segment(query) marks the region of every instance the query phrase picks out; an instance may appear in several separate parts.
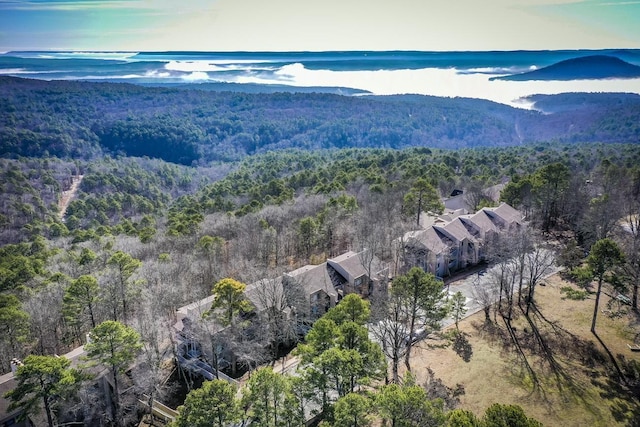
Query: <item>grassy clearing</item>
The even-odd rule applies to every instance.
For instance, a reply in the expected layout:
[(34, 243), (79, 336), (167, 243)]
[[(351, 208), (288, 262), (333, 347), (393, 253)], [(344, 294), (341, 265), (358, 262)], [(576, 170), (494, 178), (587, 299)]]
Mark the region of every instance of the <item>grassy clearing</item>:
[(583, 300), (564, 299), (560, 289), (572, 285), (561, 280), (559, 276), (554, 276), (547, 281), (547, 286), (538, 288), (536, 298), (538, 310), (530, 312), (529, 321), (523, 314), (512, 321), (513, 333), (519, 345), (514, 345), (505, 322), (498, 317), (497, 322), (486, 325), (482, 311), (459, 323), (468, 344), (463, 358), (452, 348), (434, 348), (425, 343), (416, 351), (411, 365), (419, 381), (424, 381), (428, 367), (451, 388), (460, 383), (465, 389), (460, 406), (481, 415), (488, 406), (495, 402), (521, 405), (527, 414), (541, 421), (547, 426), (627, 426), (640, 421), (639, 380), (634, 388), (623, 385), (617, 378), (617, 371), (609, 353), (614, 357), (619, 368), (624, 372), (632, 371), (629, 364), (640, 363), (640, 354), (629, 351), (627, 344), (632, 342), (635, 334), (630, 326), (630, 315), (614, 316), (617, 307), (606, 308), (607, 297), (603, 295), (603, 310), (598, 319), (597, 332), (601, 342), (590, 332), (591, 317), (594, 303), (592, 295)]

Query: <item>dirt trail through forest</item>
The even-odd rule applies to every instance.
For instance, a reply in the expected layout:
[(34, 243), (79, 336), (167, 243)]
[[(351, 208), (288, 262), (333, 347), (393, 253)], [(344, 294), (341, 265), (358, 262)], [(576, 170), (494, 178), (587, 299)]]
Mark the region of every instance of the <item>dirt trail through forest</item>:
[(65, 221), (64, 217), (68, 206), (71, 201), (75, 196), (76, 193), (83, 178), (83, 175), (72, 176), (72, 183), (69, 189), (63, 192), (58, 204), (59, 212), (59, 216), (61, 221)]

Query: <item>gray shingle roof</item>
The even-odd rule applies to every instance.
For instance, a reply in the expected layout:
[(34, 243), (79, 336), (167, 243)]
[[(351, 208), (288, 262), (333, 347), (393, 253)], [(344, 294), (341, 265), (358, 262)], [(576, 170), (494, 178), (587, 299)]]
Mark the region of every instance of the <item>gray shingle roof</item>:
[[(367, 274), (367, 272), (363, 265), (362, 260), (357, 252), (349, 251), (337, 257), (328, 260), (329, 265), (334, 266), (334, 264), (345, 271), (350, 277), (354, 279)], [(350, 279), (347, 276), (346, 279)]]
[(411, 246), (420, 246), (434, 253), (439, 253), (448, 250), (448, 246), (442, 239), (441, 235), (436, 230), (433, 226), (426, 229), (414, 231), (405, 234), (405, 244)]
[(469, 232), (460, 218), (458, 217), (443, 227), (446, 231), (456, 238), (459, 241), (463, 241), (465, 238), (471, 241), (475, 241), (474, 236)]
[(404, 236), (404, 244), (408, 246), (421, 247), (434, 253), (441, 253), (449, 249), (451, 243), (462, 242), (465, 238), (474, 243), (485, 237), (487, 232), (499, 232), (502, 228), (517, 224), (522, 224), (523, 218), (520, 212), (503, 202), (500, 206), (493, 208), (484, 208), (472, 215), (460, 215), (448, 222), (437, 222), (430, 226), (420, 230), (408, 232)]
[(303, 286), (306, 291), (306, 295), (311, 295), (321, 290), (322, 290), (331, 296), (337, 298), (337, 294), (331, 277), (329, 273), (326, 262), (318, 265), (307, 265), (284, 275), (294, 280), (302, 286)]
[(499, 217), (509, 226), (513, 224), (522, 224), (523, 218), (522, 214), (520, 212), (509, 205), (503, 202), (498, 207), (492, 208), (487, 208), (492, 212)]

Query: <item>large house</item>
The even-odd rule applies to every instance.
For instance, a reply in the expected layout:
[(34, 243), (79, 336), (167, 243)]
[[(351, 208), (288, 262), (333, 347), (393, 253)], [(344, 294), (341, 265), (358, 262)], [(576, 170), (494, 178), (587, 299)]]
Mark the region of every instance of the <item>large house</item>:
[(421, 229), (409, 232), (396, 241), (396, 251), (399, 251), (397, 258), (401, 261), (396, 267), (395, 274), (400, 274), (412, 267), (417, 266), (440, 277), (445, 277), (456, 271), (478, 263), (485, 260), (485, 248), (495, 235), (505, 232), (515, 227), (519, 227), (525, 222), (521, 212), (502, 202), (498, 207), (484, 208), (473, 214), (468, 214), (462, 209), (451, 211), (434, 219)]
[(318, 265), (307, 265), (284, 275), (282, 282), (290, 286), (298, 286), (304, 290), (304, 294), (308, 301), (309, 311), (303, 314), (312, 320), (319, 318), (347, 294), (354, 293), (366, 298), (386, 284), (388, 277), (388, 268), (366, 249), (358, 253), (349, 251)]
[[(317, 265), (306, 265), (274, 279), (262, 279), (246, 286), (245, 295), (252, 304), (257, 314), (277, 303), (283, 311), (287, 296), (291, 294), (291, 288), (306, 300), (306, 304), (298, 304), (299, 315), (314, 320), (320, 317), (347, 294), (356, 293), (365, 298), (387, 283), (389, 272), (389, 268), (366, 249), (358, 253), (350, 251)], [(174, 330), (181, 331), (185, 326), (185, 319), (194, 319), (202, 316), (210, 310), (214, 297), (210, 296), (177, 309), (177, 321), (174, 325)]]
[[(358, 253), (350, 251), (317, 265), (306, 265), (276, 278), (266, 278), (250, 284), (245, 288), (245, 296), (251, 303), (254, 311), (245, 314), (245, 318), (258, 330), (260, 321), (265, 316), (295, 316), (296, 323), (302, 328), (297, 333), (303, 333), (311, 324), (339, 302), (347, 293), (357, 293), (366, 298), (378, 290), (384, 288), (388, 279), (389, 269), (366, 249)], [(212, 307), (214, 295), (177, 309), (177, 320), (173, 327), (176, 333), (178, 362), (184, 367), (211, 379), (215, 373), (212, 367), (203, 362), (200, 357), (204, 349), (198, 343), (197, 320), (202, 318)], [(235, 356), (232, 349), (224, 348), (221, 344), (217, 347), (215, 359), (219, 367), (225, 367)], [(226, 330), (222, 325), (209, 322), (207, 333), (214, 335)]]
[[(522, 225), (524, 220), (519, 211), (504, 203), (497, 207), (484, 208), (473, 214), (469, 214), (463, 209), (451, 210), (437, 218), (425, 216), (421, 229), (407, 233), (396, 241), (397, 259), (401, 259), (401, 265), (391, 270), (366, 249), (358, 253), (350, 251), (316, 265), (306, 265), (275, 278), (265, 278), (247, 286), (245, 296), (252, 303), (253, 311), (244, 315), (250, 334), (259, 336), (266, 332), (260, 328), (269, 322), (261, 321), (274, 316), (284, 316), (300, 326), (302, 332), (334, 306), (347, 294), (355, 293), (367, 299), (379, 290), (384, 290), (392, 274), (403, 274), (409, 267), (418, 266), (441, 277), (484, 260), (486, 246), (495, 235)], [(194, 321), (201, 319), (211, 308), (214, 297), (210, 296), (178, 309), (174, 327), (178, 343), (178, 360), (181, 365), (211, 379), (215, 371), (200, 358), (203, 348), (198, 349), (201, 338), (196, 335)], [(223, 348), (219, 344), (214, 359), (220, 368), (226, 366), (235, 358), (234, 349)], [(225, 328), (215, 322), (207, 327), (207, 334), (214, 335), (224, 332)]]

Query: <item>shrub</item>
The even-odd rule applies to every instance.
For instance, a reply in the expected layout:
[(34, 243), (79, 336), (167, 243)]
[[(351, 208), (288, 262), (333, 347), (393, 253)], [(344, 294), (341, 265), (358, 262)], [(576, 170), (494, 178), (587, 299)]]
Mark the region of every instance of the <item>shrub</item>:
[(593, 280), (593, 274), (589, 268), (585, 267), (576, 267), (571, 269), (569, 275), (572, 280), (580, 287), (585, 288), (590, 285)]
[(584, 300), (588, 297), (589, 293), (586, 291), (573, 289), (573, 288), (569, 286), (565, 286), (560, 289), (561, 293), (565, 295), (561, 298), (563, 299), (580, 300)]

